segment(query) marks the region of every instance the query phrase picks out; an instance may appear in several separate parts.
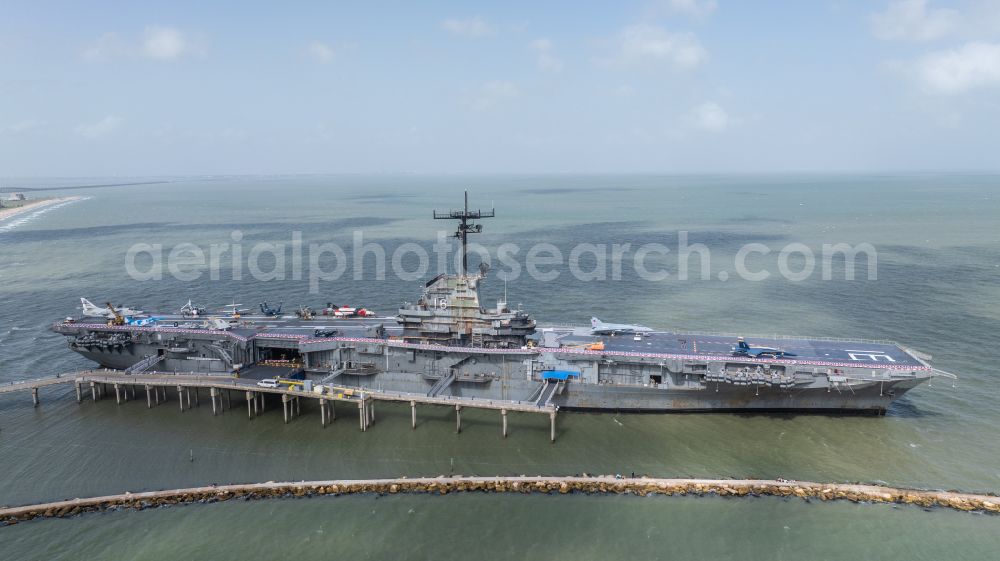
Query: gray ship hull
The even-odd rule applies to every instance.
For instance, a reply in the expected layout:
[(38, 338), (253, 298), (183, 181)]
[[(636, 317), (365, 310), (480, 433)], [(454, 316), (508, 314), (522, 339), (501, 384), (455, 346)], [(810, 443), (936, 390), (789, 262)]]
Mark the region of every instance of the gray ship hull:
[[(588, 383), (587, 375), (562, 381), (544, 380), (545, 367), (537, 364), (544, 351), (533, 354), (522, 352), (479, 354), (463, 348), (448, 352), (392, 348), (384, 344), (368, 349), (353, 343), (307, 354), (313, 365), (294, 369), (279, 369), (248, 365), (240, 367), (240, 377), (268, 377), (293, 371), (318, 383), (333, 383), (340, 387), (429, 395), (447, 374), (457, 373), (443, 363), (463, 363), (462, 373), (435, 394), (498, 401), (544, 403), (568, 410), (642, 412), (787, 412), (882, 414), (894, 400), (927, 379), (919, 374), (832, 384), (825, 368), (801, 378), (789, 388), (751, 380), (713, 381), (686, 372), (682, 364), (674, 375), (663, 375), (667, 370), (661, 363), (628, 362), (593, 366), (593, 361), (560, 356), (558, 367), (597, 370), (597, 383)], [(154, 369), (159, 372), (233, 374), (233, 365), (218, 355), (213, 336), (203, 341), (166, 338), (160, 333), (161, 344), (134, 343), (116, 348), (73, 348), (83, 356), (105, 368), (126, 370), (148, 357), (162, 356)], [(362, 375), (352, 374), (347, 366), (380, 365)], [(623, 364), (629, 371), (627, 378), (617, 374)], [(258, 352), (268, 349), (258, 341)], [(551, 396), (542, 395), (549, 384)]]

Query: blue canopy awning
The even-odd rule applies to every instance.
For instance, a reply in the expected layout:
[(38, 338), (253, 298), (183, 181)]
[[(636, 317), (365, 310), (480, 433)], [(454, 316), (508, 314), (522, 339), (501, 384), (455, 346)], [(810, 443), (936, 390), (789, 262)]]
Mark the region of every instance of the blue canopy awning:
[(555, 380), (564, 381), (571, 377), (578, 378), (580, 377), (580, 372), (563, 370), (552, 370), (550, 371), (543, 371), (542, 376), (543, 380)]

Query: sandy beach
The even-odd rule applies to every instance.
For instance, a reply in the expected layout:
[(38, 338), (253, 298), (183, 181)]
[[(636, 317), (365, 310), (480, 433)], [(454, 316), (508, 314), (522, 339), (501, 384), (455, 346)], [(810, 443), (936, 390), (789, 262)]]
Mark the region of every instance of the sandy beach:
[(47, 199), (35, 201), (30, 201), (23, 205), (15, 208), (0, 208), (0, 221), (2, 221), (15, 216), (32, 210), (36, 210), (45, 207), (64, 202), (69, 201), (77, 200), (81, 198), (80, 196), (71, 196), (69, 197), (63, 197)]

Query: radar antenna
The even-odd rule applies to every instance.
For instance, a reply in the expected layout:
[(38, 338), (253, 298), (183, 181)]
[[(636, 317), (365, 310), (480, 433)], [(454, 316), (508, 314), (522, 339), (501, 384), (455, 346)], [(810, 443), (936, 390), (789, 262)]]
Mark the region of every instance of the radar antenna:
[(495, 216), (495, 211), (492, 207), (489, 211), (475, 210), (469, 210), (468, 199), (468, 193), (466, 189), (464, 210), (452, 210), (445, 212), (434, 211), (433, 219), (452, 219), (460, 221), (455, 237), (461, 240), (462, 250), (462, 266), (461, 275), (467, 276), (467, 235), (471, 233), (482, 233), (482, 224), (470, 224), (469, 220), (476, 220), (484, 218), (491, 218)]

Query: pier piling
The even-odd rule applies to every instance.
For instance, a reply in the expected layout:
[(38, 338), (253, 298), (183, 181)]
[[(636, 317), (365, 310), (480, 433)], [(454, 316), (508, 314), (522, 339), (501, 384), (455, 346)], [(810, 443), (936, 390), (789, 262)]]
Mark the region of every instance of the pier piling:
[(411, 428), (416, 429), (416, 402), (411, 400), (410, 402), (411, 410)]
[(288, 424), (289, 420), (289, 396), (286, 394), (282, 394), (281, 397), (283, 409), (284, 423)]
[(455, 405), (456, 415), (456, 433), (461, 433), (461, 409), (462, 409), (461, 405)]
[(216, 398), (218, 394), (218, 390), (215, 388), (210, 388), (210, 397), (212, 404), (212, 410), (213, 416), (218, 414), (217, 413)]
[(97, 400), (97, 392), (96, 383), (92, 381), (91, 383), (90, 381), (90, 386), (92, 399), (95, 403)]
[(38, 388), (36, 387), (37, 388), (32, 388), (32, 395), (33, 403), (34, 407), (38, 407), (39, 403), (39, 399)]
[(82, 384), (78, 383), (75, 383), (76, 395), (77, 404), (82, 403)]
[(501, 409), (502, 421), (502, 434), (503, 438), (506, 438), (508, 433), (507, 414), (507, 409)]
[(253, 420), (253, 393), (250, 391), (246, 391), (245, 394), (247, 404), (248, 412), (248, 419)]
[(556, 438), (556, 412), (550, 412), (550, 442), (554, 442)]
[(151, 388), (148, 384), (147, 386), (146, 384), (145, 389), (147, 397), (147, 406), (148, 408), (152, 408), (152, 403)]

